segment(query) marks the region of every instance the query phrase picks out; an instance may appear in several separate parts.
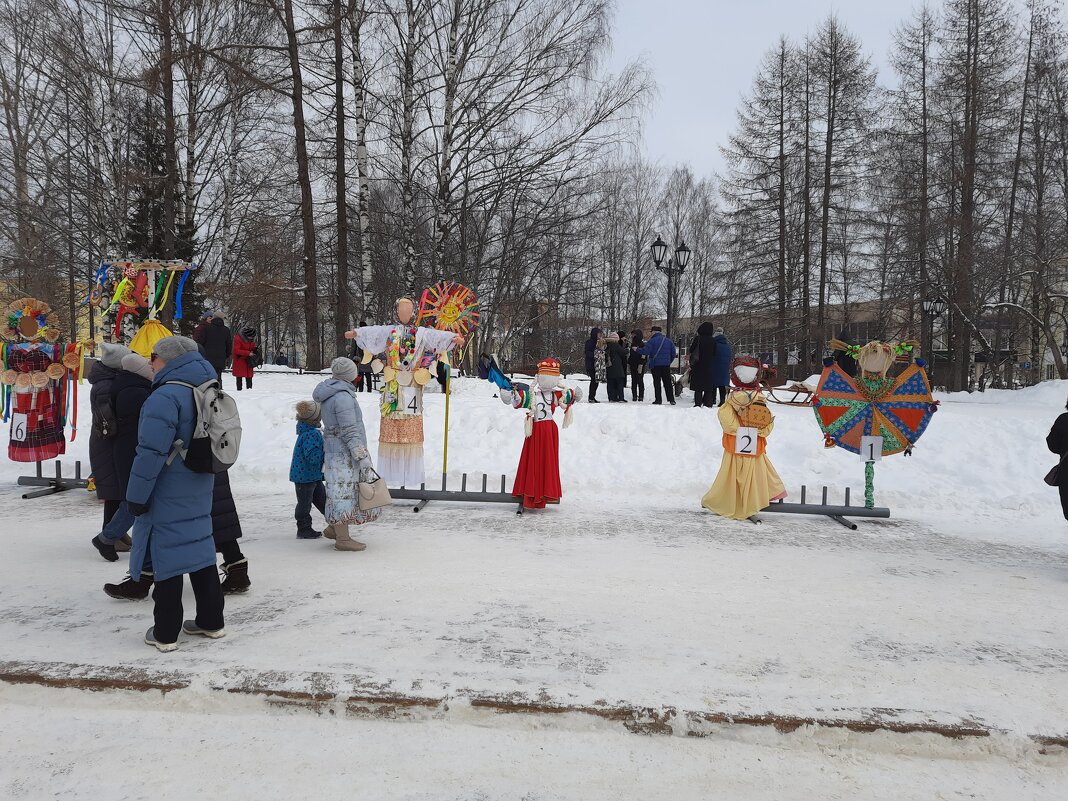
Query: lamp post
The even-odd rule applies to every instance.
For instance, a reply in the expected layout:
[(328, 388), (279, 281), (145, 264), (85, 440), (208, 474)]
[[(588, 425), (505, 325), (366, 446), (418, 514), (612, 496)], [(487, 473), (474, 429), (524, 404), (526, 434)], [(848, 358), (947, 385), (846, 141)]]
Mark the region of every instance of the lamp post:
[(930, 359), (930, 370), (933, 375), (935, 358), (934, 353), (934, 322), (936, 318), (940, 318), (947, 308), (947, 304), (944, 298), (936, 294), (932, 294), (924, 298), (922, 302), (922, 307), (928, 323), (928, 329), (925, 333)]
[(691, 252), (684, 242), (677, 246), (672, 257), (664, 265), (664, 259), (667, 253), (668, 248), (659, 235), (651, 247), (653, 259), (657, 269), (665, 274), (668, 280), (667, 329), (667, 337), (672, 340), (673, 328), (673, 319), (675, 312), (675, 280), (684, 273), (689, 261)]

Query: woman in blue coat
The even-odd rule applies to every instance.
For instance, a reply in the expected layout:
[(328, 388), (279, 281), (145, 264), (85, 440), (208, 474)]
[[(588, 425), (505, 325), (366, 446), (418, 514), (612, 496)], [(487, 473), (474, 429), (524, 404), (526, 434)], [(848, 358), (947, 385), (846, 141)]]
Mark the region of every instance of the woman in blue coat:
[(717, 327), (714, 332), (715, 350), (713, 372), (713, 385), (718, 392), (718, 406), (724, 406), (730, 381), (729, 373), (730, 365), (733, 359), (733, 347), (726, 337), (722, 328)]
[[(157, 341), (151, 362), (155, 375), (152, 393), (142, 407), (138, 431), (138, 442), (125, 499), (136, 519), (130, 562), (131, 576), (140, 575), (146, 556), (150, 556), (156, 586), (153, 592), (155, 625), (146, 632), (145, 642), (164, 652), (175, 650), (179, 631), (216, 638), (225, 635), (223, 620), (223, 595), (216, 567), (211, 515), (214, 474), (192, 472), (178, 455), (171, 459), (176, 440), (191, 443), (196, 414), (192, 390), (173, 381), (196, 386), (219, 379), (215, 370), (199, 353), (194, 340), (174, 335)], [(195, 621), (182, 622), (182, 599), (183, 576), (188, 573), (198, 607)]]

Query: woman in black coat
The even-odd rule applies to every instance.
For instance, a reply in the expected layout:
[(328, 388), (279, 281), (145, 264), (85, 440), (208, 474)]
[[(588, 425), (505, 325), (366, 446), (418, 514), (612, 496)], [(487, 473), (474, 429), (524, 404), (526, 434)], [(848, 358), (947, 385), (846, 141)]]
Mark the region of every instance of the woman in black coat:
[(647, 357), (643, 356), (640, 351), (646, 344), (641, 330), (632, 331), (631, 348), (628, 358), (628, 363), (631, 380), (631, 392), (633, 401), (644, 401), (644, 377), (646, 370)]
[(1065, 458), (1068, 453), (1068, 412), (1061, 414), (1054, 423), (1049, 434), (1045, 440), (1050, 451), (1058, 455), (1061, 460), (1058, 475), (1058, 485), (1059, 495), (1064, 516), (1068, 521), (1068, 466)]
[(625, 345), (621, 343), (617, 333), (610, 333), (606, 349), (606, 376), (608, 387), (609, 402), (626, 402), (624, 395), (628, 351)]
[(592, 403), (597, 403), (596, 394), (598, 386), (598, 366), (597, 362), (604, 357), (600, 341), (601, 333), (601, 328), (593, 327), (585, 344), (584, 352), (585, 356), (585, 369), (590, 381), (588, 401)]
[(711, 322), (704, 322), (699, 327), (697, 333), (690, 346), (690, 387), (694, 393), (694, 406), (714, 407), (715, 403), (715, 353), (716, 349), (715, 328)]
[(98, 346), (97, 357), (88, 375), (90, 386), (90, 405), (92, 413), (92, 425), (89, 442), (90, 466), (98, 499), (104, 501), (103, 525), (110, 522), (125, 497), (125, 490), (118, 483), (114, 458), (115, 416), (111, 403), (113, 382), (121, 374), (121, 359), (132, 351), (124, 346), (102, 343)]

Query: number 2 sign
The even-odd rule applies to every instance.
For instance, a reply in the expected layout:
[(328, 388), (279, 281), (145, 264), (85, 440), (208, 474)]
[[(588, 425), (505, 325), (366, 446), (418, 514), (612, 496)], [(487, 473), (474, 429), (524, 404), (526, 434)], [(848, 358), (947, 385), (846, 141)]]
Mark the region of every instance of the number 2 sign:
[(865, 462), (873, 462), (880, 461), (882, 456), (883, 439), (879, 436), (862, 436), (861, 441), (860, 454)]
[(739, 427), (736, 433), (735, 444), (735, 455), (753, 456), (757, 454), (758, 440), (758, 432), (756, 428), (750, 427)]

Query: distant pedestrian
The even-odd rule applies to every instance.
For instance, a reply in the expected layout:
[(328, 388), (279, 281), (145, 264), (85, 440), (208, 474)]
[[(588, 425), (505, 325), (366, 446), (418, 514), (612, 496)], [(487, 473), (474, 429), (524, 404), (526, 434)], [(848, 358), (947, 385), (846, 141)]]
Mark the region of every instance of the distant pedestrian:
[(714, 337), (715, 328), (712, 323), (705, 321), (699, 327), (697, 333), (691, 343), (689, 353), (689, 386), (694, 391), (694, 407), (713, 407), (715, 403), (715, 391), (716, 341)]
[(224, 318), (221, 312), (214, 312), (210, 323), (202, 330), (200, 339), (195, 340), (199, 345), (203, 355), (215, 370), (220, 381), (232, 357), (233, 345), (233, 337), (230, 330), (225, 324)]
[(644, 401), (644, 379), (647, 358), (641, 354), (640, 350), (644, 347), (645, 341), (641, 330), (632, 330), (631, 345), (628, 360), (631, 382), (632, 401)]
[(624, 371), (623, 384), (622, 388), (625, 396), (625, 392), (627, 385), (628, 365), (629, 349), (627, 332), (621, 330), (617, 332), (620, 344), (624, 351)]
[[(127, 503), (136, 520), (130, 562), (131, 575), (138, 575), (149, 558), (154, 572), (154, 624), (146, 633), (144, 641), (162, 651), (176, 650), (179, 632), (216, 638), (225, 635), (223, 615), (224, 601), (216, 565), (211, 516), (213, 474), (192, 472), (175, 453), (176, 442), (191, 442), (197, 414), (192, 390), (183, 384), (198, 386), (216, 377), (214, 368), (197, 350), (197, 343), (185, 337), (173, 336), (158, 340), (151, 362), (155, 375), (153, 391), (144, 404), (140, 418), (137, 447), (127, 492)], [(182, 587), (187, 573), (197, 602), (196, 618), (182, 623)]]
[(604, 343), (601, 328), (593, 327), (585, 344), (585, 370), (590, 380), (589, 403), (597, 403), (596, 394), (599, 384), (605, 381), (604, 349)]
[(244, 379), (248, 388), (252, 388), (254, 371), (260, 362), (255, 329), (247, 325), (233, 340), (233, 365), (232, 372), (235, 377), (237, 390), (242, 392)]
[(212, 311), (205, 311), (201, 316), (195, 329), (191, 336), (192, 339), (200, 345), (203, 345), (203, 334), (208, 325), (210, 325), (212, 318)]
[(713, 383), (718, 395), (718, 406), (722, 407), (726, 401), (728, 389), (730, 383), (729, 374), (730, 365), (733, 359), (733, 347), (726, 337), (722, 328), (717, 327), (714, 334), (715, 346), (715, 352), (713, 372)]
[(324, 442), (321, 430), (321, 405), (313, 400), (302, 400), (296, 404), (297, 436), (291, 461), (290, 480), (295, 486), (297, 501), (295, 512), (298, 539), (317, 539), (323, 534), (312, 527), (311, 509), (313, 505), (325, 518), (327, 497), (324, 481)]
[(653, 379), (655, 398), (653, 405), (661, 405), (665, 394), (669, 405), (675, 405), (674, 388), (671, 373), (671, 367), (678, 354), (675, 344), (662, 333), (661, 327), (653, 325), (651, 337), (640, 352), (648, 358), (648, 362)]
[[(374, 389), (375, 377), (371, 363), (371, 359), (367, 359), (365, 364), (365, 353), (357, 344), (355, 339), (353, 339), (349, 357), (357, 364), (359, 381), (356, 389), (371, 393)], [(363, 328), (367, 327), (367, 323), (361, 320), (358, 327)]]
[(278, 366), (288, 366), (288, 359), (286, 355), (283, 350), (278, 350), (275, 359), (275, 364)]
[(620, 340), (618, 333), (612, 332), (608, 335), (606, 349), (606, 374), (608, 389), (608, 397), (610, 402), (625, 402), (624, 391), (628, 352), (626, 347)]
[(1059, 415), (1046, 439), (1048, 449), (1053, 453), (1058, 455), (1060, 460), (1058, 464), (1057, 475), (1057, 484), (1063, 515), (1068, 520), (1068, 468), (1065, 464), (1068, 459), (1068, 411)]

